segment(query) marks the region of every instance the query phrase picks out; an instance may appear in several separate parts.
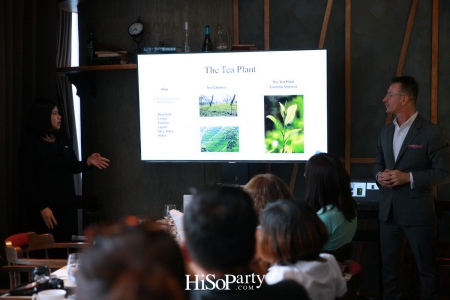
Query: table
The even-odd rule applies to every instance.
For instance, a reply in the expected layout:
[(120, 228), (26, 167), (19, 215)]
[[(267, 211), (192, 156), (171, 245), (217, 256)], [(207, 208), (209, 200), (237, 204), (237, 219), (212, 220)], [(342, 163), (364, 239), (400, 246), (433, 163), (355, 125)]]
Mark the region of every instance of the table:
[[(63, 280), (64, 282), (64, 288), (67, 292), (66, 296), (69, 295), (74, 294), (74, 290), (76, 286), (75, 282), (69, 279), (67, 272), (67, 266), (65, 266), (51, 273), (52, 275), (56, 275), (56, 277)], [(0, 296), (0, 298), (4, 299), (13, 300), (19, 300), (30, 299), (33, 297), (29, 296), (10, 296), (7, 294)], [(63, 298), (68, 300), (72, 299), (73, 300), (75, 298)]]

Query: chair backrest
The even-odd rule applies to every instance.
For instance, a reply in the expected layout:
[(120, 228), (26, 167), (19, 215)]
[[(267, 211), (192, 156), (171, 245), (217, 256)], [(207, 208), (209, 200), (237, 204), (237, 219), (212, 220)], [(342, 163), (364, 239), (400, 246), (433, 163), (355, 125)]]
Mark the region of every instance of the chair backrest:
[(49, 249), (61, 249), (66, 248), (66, 256), (69, 254), (71, 249), (75, 249), (82, 248), (86, 245), (85, 243), (69, 242), (59, 243), (55, 243), (54, 238), (52, 234), (41, 234), (39, 235), (33, 232), (28, 232), (28, 238), (27, 257), (31, 257), (35, 253), (39, 251), (39, 250), (43, 250), (45, 254), (45, 258), (49, 260)]
[(31, 280), (31, 273), (36, 266), (47, 266), (52, 270), (56, 270), (67, 265), (67, 259), (50, 258), (48, 250), (51, 249), (66, 249), (67, 255), (71, 249), (80, 249), (86, 247), (88, 243), (77, 242), (59, 243), (55, 243), (53, 235), (49, 234), (43, 234), (39, 235), (33, 232), (15, 234), (5, 239), (5, 249), (7, 266), (2, 266), (1, 270), (8, 272), (10, 279), (10, 287), (11, 289), (21, 284), (21, 278), (20, 273), (28, 272), (28, 279)]
[(27, 247), (28, 245), (28, 234), (26, 233), (17, 233), (19, 234), (15, 234), (5, 239), (5, 242), (8, 241), (14, 246), (17, 247)]
[[(6, 259), (9, 265), (33, 265), (40, 266), (44, 265), (57, 267), (61, 267), (65, 265), (67, 260), (65, 259), (54, 259), (49, 257), (48, 249), (66, 249), (66, 254), (68, 255), (72, 249), (81, 249), (86, 247), (87, 243), (78, 242), (56, 243), (52, 234), (43, 234), (39, 235), (33, 232), (29, 232), (15, 235), (5, 239), (5, 245)], [(38, 250), (43, 250), (44, 255), (37, 256), (33, 253), (39, 253)]]
[(17, 259), (25, 257), (22, 255), (27, 252), (28, 242), (28, 233), (18, 233), (20, 234), (15, 234), (5, 239), (5, 245), (6, 261), (10, 264), (14, 264)]

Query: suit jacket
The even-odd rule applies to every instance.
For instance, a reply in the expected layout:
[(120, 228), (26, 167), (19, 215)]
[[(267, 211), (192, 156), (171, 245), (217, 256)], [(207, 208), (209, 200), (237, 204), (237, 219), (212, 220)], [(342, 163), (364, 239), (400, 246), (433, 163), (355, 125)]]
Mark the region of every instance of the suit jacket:
[(414, 189), (410, 188), (410, 183), (395, 187), (392, 189), (380, 187), (381, 198), (379, 208), (379, 219), (384, 222), (388, 219), (391, 206), (393, 211), (396, 222), (401, 225), (408, 226), (433, 224), (436, 220), (434, 197), (432, 186), (450, 182), (450, 154), (449, 141), (438, 126), (424, 119), (418, 114), (411, 126), (400, 149), (397, 160), (394, 160), (393, 145), (393, 139), (395, 127), (394, 123), (388, 124), (381, 128), (378, 140), (377, 153), (373, 171), (374, 176), (386, 169), (411, 172), (414, 180)]

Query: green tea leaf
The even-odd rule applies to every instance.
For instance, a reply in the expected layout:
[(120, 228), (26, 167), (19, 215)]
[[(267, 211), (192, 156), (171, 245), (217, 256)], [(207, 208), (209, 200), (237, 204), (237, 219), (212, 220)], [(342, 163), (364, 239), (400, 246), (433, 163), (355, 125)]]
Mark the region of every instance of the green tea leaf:
[(283, 128), (282, 125), (279, 120), (274, 117), (271, 115), (267, 115), (266, 118), (269, 118), (275, 125), (275, 126), (277, 129), (278, 130), (282, 131)]
[(285, 106), (280, 102), (279, 101), (280, 107), (280, 112), (283, 117), (284, 117), (285, 113)]
[(290, 130), (288, 134), (287, 133), (286, 141), (289, 140), (289, 139), (303, 129), (292, 129), (294, 130)]
[(293, 104), (295, 105), (291, 105), (287, 110), (287, 114), (286, 117), (284, 121), (285, 126), (286, 125), (292, 122), (295, 116), (295, 113), (297, 109), (297, 104)]

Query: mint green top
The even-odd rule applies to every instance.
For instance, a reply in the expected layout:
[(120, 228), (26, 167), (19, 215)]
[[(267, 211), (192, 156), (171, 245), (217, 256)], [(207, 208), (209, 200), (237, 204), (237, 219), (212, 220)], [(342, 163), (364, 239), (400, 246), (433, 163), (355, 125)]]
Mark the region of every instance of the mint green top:
[(324, 246), (323, 250), (335, 250), (348, 243), (351, 242), (356, 231), (357, 223), (356, 217), (350, 222), (346, 220), (342, 212), (337, 208), (332, 205), (327, 205), (327, 211), (323, 213), (323, 207), (316, 213), (319, 217), (325, 224), (327, 228), (329, 235), (329, 239), (328, 243)]

